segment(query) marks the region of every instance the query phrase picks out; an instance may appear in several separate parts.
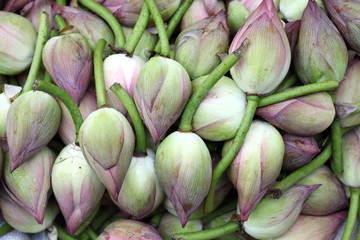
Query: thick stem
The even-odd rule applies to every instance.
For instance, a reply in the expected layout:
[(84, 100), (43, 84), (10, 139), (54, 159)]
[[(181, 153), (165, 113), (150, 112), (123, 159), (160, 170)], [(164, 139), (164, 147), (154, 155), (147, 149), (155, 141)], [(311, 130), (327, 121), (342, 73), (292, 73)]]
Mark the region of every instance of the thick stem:
[(296, 83), (297, 79), (297, 77), (295, 73), (294, 73), (289, 77), (279, 86), (275, 92), (276, 93), (280, 92), (291, 87)]
[(232, 202), (231, 202), (220, 208), (219, 208), (212, 212), (208, 214), (203, 217), (202, 216), (202, 221), (204, 225), (208, 223), (214, 219), (218, 217), (231, 211), (236, 210), (238, 201), (237, 200)]
[(43, 81), (50, 83), (54, 83), (53, 82), (51, 77), (47, 71), (45, 71), (43, 79)]
[(34, 83), (38, 75), (42, 60), (42, 51), (45, 44), (47, 40), (48, 28), (48, 16), (47, 14), (43, 12), (40, 16), (39, 30), (35, 48), (34, 55), (28, 75), (26, 82), (22, 90), (22, 93), (26, 92), (31, 90)]
[(5, 223), (0, 227), (0, 236), (3, 236), (9, 232), (13, 229), (9, 224)]
[(135, 151), (140, 151), (144, 153), (146, 153), (146, 145), (145, 128), (139, 113), (136, 107), (134, 102), (130, 96), (124, 88), (122, 88), (120, 84), (116, 83), (115, 84), (110, 87), (110, 88), (121, 101), (127, 110), (130, 116), (133, 123), (135, 132), (136, 140)]
[(59, 35), (58, 31), (53, 29), (53, 30), (50, 31), (50, 38), (54, 37), (59, 36)]
[(100, 39), (97, 44), (96, 47), (94, 54), (94, 72), (95, 82), (97, 101), (97, 107), (99, 108), (106, 105), (107, 104), (105, 90), (104, 78), (103, 67), (103, 57), (102, 59), (103, 52), (106, 42), (104, 39)]
[(94, 230), (90, 227), (86, 230), (86, 232), (90, 238), (92, 240), (96, 240), (98, 236)]
[(204, 211), (207, 213), (213, 212), (214, 193), (215, 195), (216, 185), (218, 181), (222, 175), (230, 165), (243, 144), (244, 140), (249, 129), (255, 113), (259, 99), (259, 97), (254, 95), (249, 95), (247, 98), (248, 101), (246, 111), (239, 128), (233, 141), (233, 143), (229, 149), (219, 163), (218, 163), (213, 172), (211, 186), (208, 194), (205, 201)]
[(33, 89), (35, 90), (39, 90), (47, 93), (61, 100), (65, 105), (69, 111), (71, 115), (75, 125), (76, 135), (75, 144), (78, 145), (79, 141), (79, 131), (83, 121), (81, 113), (74, 100), (62, 89), (53, 84), (42, 81), (36, 81), (34, 84)]
[(240, 226), (237, 223), (233, 222), (229, 222), (225, 224), (214, 228), (196, 232), (183, 233), (173, 234), (172, 239), (175, 240), (198, 240), (213, 239), (232, 233), (236, 231), (241, 230)]
[(160, 212), (152, 217), (150, 220), (149, 224), (153, 226), (155, 228), (157, 228), (159, 224), (164, 213), (163, 211), (161, 212)]
[(339, 83), (336, 81), (327, 81), (325, 82), (309, 84), (304, 86), (296, 87), (296, 88), (277, 93), (276, 93), (272, 95), (261, 98), (259, 102), (259, 107), (261, 107), (273, 104), (290, 99), (301, 96), (317, 92), (324, 91), (336, 88), (337, 87)]
[(350, 202), (350, 206), (349, 208), (347, 220), (344, 232), (342, 237), (341, 240), (350, 240), (351, 238), (352, 232), (355, 225), (356, 220), (358, 212), (359, 204), (359, 197), (360, 189), (350, 188), (351, 193)]
[(77, 238), (75, 238), (72, 236), (60, 226), (57, 224), (53, 225), (55, 226), (57, 230), (58, 238), (59, 238), (63, 240), (77, 240)]
[(98, 231), (102, 224), (109, 219), (116, 213), (117, 209), (117, 208), (113, 206), (110, 206), (101, 211), (101, 214), (91, 223), (91, 227), (97, 231)]
[(230, 69), (242, 56), (243, 53), (246, 49), (249, 44), (249, 40), (246, 38), (242, 43), (240, 47), (225, 58), (207, 77), (196, 92), (192, 95), (189, 101), (186, 106), (181, 118), (181, 123), (180, 121), (179, 129), (185, 132), (192, 131), (192, 119), (195, 112), (201, 102), (206, 95), (210, 90)]
[(148, 7), (146, 3), (144, 2), (138, 19), (135, 26), (132, 31), (132, 32), (127, 41), (124, 47), (126, 51), (131, 55), (134, 51), (144, 32), (147, 26), (148, 21), (150, 16), (150, 12)]
[(169, 56), (170, 54), (170, 50), (169, 43), (166, 31), (164, 22), (161, 16), (161, 14), (154, 0), (145, 0), (145, 1), (148, 6), (155, 24), (158, 31), (159, 38), (161, 43), (161, 54), (165, 56)]
[(333, 171), (336, 176), (342, 172), (342, 135), (339, 120), (335, 119), (332, 124), (331, 127), (331, 132), (333, 151), (332, 157), (333, 161)]
[[(183, 16), (192, 3), (194, 1), (192, 0), (183, 0), (178, 8), (172, 17), (169, 22), (166, 30), (168, 39), (171, 37), (174, 31), (181, 20)], [(158, 41), (154, 49), (155, 52), (160, 52), (161, 43)]]
[(62, 5), (65, 6), (66, 4), (66, 0), (56, 0), (56, 4), (58, 5)]
[(120, 24), (116, 18), (105, 8), (101, 5), (93, 0), (79, 0), (80, 3), (94, 12), (105, 20), (109, 25), (113, 31), (114, 33), (118, 49), (119, 48), (123, 48), (126, 42), (126, 39), (123, 31)]
[(55, 24), (57, 25), (59, 32), (67, 26), (67, 24), (63, 17), (60, 15), (55, 15), (54, 18)]
[(89, 217), (87, 217), (75, 232), (75, 235), (79, 235), (85, 231), (86, 233), (86, 230), (89, 226), (97, 214), (101, 206), (102, 201), (99, 201), (98, 205), (96, 207), (92, 212)]

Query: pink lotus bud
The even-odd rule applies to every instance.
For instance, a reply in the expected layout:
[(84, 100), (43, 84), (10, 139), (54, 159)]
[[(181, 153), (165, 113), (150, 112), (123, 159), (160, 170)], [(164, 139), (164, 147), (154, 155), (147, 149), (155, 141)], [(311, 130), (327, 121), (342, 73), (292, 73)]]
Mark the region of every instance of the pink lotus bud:
[(303, 239), (310, 240), (333, 240), (335, 236), (338, 229), (345, 220), (347, 216), (347, 212), (343, 211), (327, 216), (320, 217), (316, 216), (308, 216), (300, 215), (292, 227), (282, 235), (273, 240), (305, 240)]
[(51, 4), (55, 3), (57, 1), (55, 0), (34, 0), (26, 5), (21, 11), (21, 15), (25, 17), (32, 23), (36, 30), (37, 31), (39, 30), (40, 18), (41, 13), (44, 12), (48, 14), (49, 16), (49, 25), (54, 29), (55, 25), (53, 18), (54, 17), (51, 11)]
[(44, 218), (48, 197), (50, 190), (50, 177), (55, 157), (53, 153), (49, 148), (45, 147), (28, 161), (24, 163), (11, 173), (10, 172), (10, 158), (9, 153), (6, 153), (4, 167), (4, 179), (3, 183), (5, 189), (15, 202), (36, 219), (39, 224), (42, 224)]
[(10, 158), (10, 170), (13, 171), (19, 166), (39, 152), (45, 146), (46, 146), (56, 133), (60, 124), (61, 114), (60, 108), (55, 99), (48, 94), (40, 91), (30, 91), (20, 95), (11, 105), (8, 112), (6, 126), (7, 141), (9, 146)]
[[(253, 121), (240, 150), (230, 166), (229, 173), (230, 179), (235, 186), (238, 192), (240, 219), (242, 221), (246, 221), (257, 204), (266, 193), (275, 181), (280, 172), (283, 160), (284, 152), (284, 142), (279, 132), (273, 126), (266, 122), (256, 120)], [(223, 152), (228, 150), (233, 142), (229, 140), (224, 146)]]
[(300, 213), (304, 203), (311, 193), (317, 189), (320, 185), (305, 186), (303, 185), (295, 185), (283, 193), (282, 197), (278, 199), (273, 199), (269, 197), (264, 198), (255, 208), (249, 217), (248, 221), (244, 223), (245, 232), (257, 239), (272, 239), (280, 236), (283, 234), (294, 224)]
[(182, 226), (185, 226), (190, 216), (200, 205), (209, 191), (212, 175), (211, 156), (204, 142), (200, 137), (193, 133), (176, 131), (167, 136), (160, 144), (156, 153), (155, 169), (161, 186), (166, 194), (170, 199), (180, 219)]
[(134, 99), (138, 110), (145, 124), (152, 136), (154, 143), (160, 142), (166, 132), (181, 114), (191, 94), (191, 84), (189, 76), (184, 67), (176, 61), (162, 57), (152, 57), (141, 69), (134, 90)]
[(344, 38), (351, 48), (360, 53), (360, 39), (359, 35), (360, 27), (360, 23), (359, 25), (360, 18), (359, 14), (360, 10), (360, 2), (357, 0), (323, 0), (326, 7), (333, 22), (341, 33)]
[(46, 69), (53, 80), (56, 84), (70, 95), (79, 106), (79, 104), (89, 84), (92, 73), (92, 55), (90, 47), (85, 37), (78, 33), (72, 33), (51, 38), (46, 43), (43, 49), (42, 58)]
[(347, 48), (344, 41), (335, 26), (314, 0), (310, 0), (303, 14), (299, 35), (298, 43), (295, 50), (294, 61), (295, 70), (300, 80), (305, 84), (335, 80), (339, 82), (342, 80), (346, 70), (348, 58)]
[(9, 0), (4, 2), (6, 3), (2, 10), (4, 11), (11, 12), (16, 12), (16, 11), (21, 9), (22, 8), (27, 4), (35, 0)]
[(225, 12), (225, 6), (224, 2), (216, 0), (195, 0), (190, 6), (184, 15), (181, 21), (181, 30), (183, 30), (187, 27), (203, 19), (213, 16), (219, 12), (220, 10), (224, 10)]
[(72, 234), (74, 234), (76, 230), (90, 215), (102, 198), (105, 188), (99, 179), (89, 166), (79, 146), (73, 144), (69, 144), (62, 150), (56, 159), (51, 175), (52, 187), (56, 199), (67, 224), (68, 231)]
[(115, 222), (114, 222), (105, 228), (104, 232), (98, 236), (97, 240), (130, 240), (134, 239), (145, 240), (163, 240), (158, 233), (153, 227), (149, 225), (139, 221), (129, 220), (120, 220)]
[(292, 55), (294, 54), (294, 51), (298, 41), (300, 28), (301, 22), (302, 21), (298, 20), (296, 21), (295, 21), (288, 23), (285, 24), (285, 31), (289, 41)]
[(337, 112), (340, 118), (340, 123), (341, 127), (348, 127), (356, 125), (360, 123), (360, 113), (350, 114), (359, 107), (352, 105), (360, 102), (360, 96), (358, 93), (358, 86), (360, 86), (360, 56), (355, 56), (350, 63), (343, 79), (340, 83), (338, 87), (335, 91), (335, 104)]
[(282, 24), (277, 14), (274, 4), (272, 0), (264, 0), (259, 6), (251, 15), (242, 26), (234, 38), (229, 49), (229, 53), (233, 52), (241, 45), (246, 37), (250, 40), (249, 46), (243, 54), (242, 60), (238, 61), (230, 71), (233, 78), (239, 87), (245, 92), (255, 94), (265, 94), (274, 90), (281, 82), (285, 78), (290, 66), (291, 55), (290, 46)]
[(311, 136), (322, 132), (330, 126), (335, 116), (335, 109), (330, 95), (326, 92), (319, 92), (284, 101), (257, 109), (256, 114), (260, 116), (279, 128), (294, 135), (303, 136)]
[(289, 134), (284, 134), (283, 138), (285, 146), (285, 152), (284, 156), (282, 170), (295, 170), (306, 164), (312, 160), (320, 151), (318, 147), (317, 143), (313, 137), (304, 137), (296, 136)]
[[(70, 113), (64, 104), (59, 100), (57, 100), (61, 109), (62, 114), (61, 115), (61, 120), (60, 125), (58, 131), (58, 133), (61, 139), (66, 145), (75, 142), (76, 135), (75, 126), (72, 118)], [(95, 91), (92, 89), (88, 89), (85, 93), (80, 103), (79, 109), (82, 115), (83, 119), (86, 119), (89, 114), (97, 110), (97, 103)]]

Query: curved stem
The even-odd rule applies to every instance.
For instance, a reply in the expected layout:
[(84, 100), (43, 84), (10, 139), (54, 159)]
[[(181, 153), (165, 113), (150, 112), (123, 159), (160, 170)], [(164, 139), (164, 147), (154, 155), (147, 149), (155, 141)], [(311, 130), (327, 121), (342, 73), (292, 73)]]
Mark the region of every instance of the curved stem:
[(180, 121), (179, 129), (185, 132), (192, 130), (192, 119), (195, 112), (199, 105), (203, 99), (213, 86), (217, 83), (219, 79), (223, 77), (237, 61), (241, 58), (243, 53), (246, 49), (249, 44), (249, 40), (246, 38), (242, 43), (240, 47), (224, 59), (207, 77), (195, 93), (191, 97), (189, 101), (186, 106), (181, 118), (181, 123)]
[(261, 107), (273, 104), (293, 98), (313, 93), (333, 89), (337, 87), (339, 83), (338, 82), (334, 80), (335, 81), (329, 81), (318, 83), (309, 84), (304, 86), (296, 87), (296, 88), (277, 93), (276, 93), (272, 95), (261, 98), (259, 102), (259, 107)]
[(81, 113), (74, 100), (62, 89), (53, 84), (42, 81), (36, 81), (34, 84), (33, 89), (35, 90), (39, 90), (47, 93), (61, 100), (65, 105), (69, 111), (71, 115), (75, 125), (76, 135), (75, 144), (78, 145), (79, 141), (79, 131), (83, 121)]
[(231, 211), (236, 210), (238, 201), (237, 200), (232, 202), (231, 202), (226, 205), (222, 207), (217, 209), (214, 211), (208, 214), (203, 217), (202, 216), (202, 221), (204, 225), (208, 223), (214, 219), (218, 217)]
[(333, 171), (336, 176), (342, 172), (342, 135), (339, 120), (335, 119), (337, 120), (334, 120), (331, 126), (331, 132), (333, 151), (332, 157), (333, 161)]
[(34, 83), (38, 75), (42, 60), (42, 50), (47, 40), (48, 28), (48, 16), (47, 14), (43, 12), (40, 16), (40, 21), (38, 35), (35, 48), (34, 55), (31, 65), (30, 70), (28, 74), (26, 82), (22, 90), (22, 93), (26, 92), (31, 90)]
[(276, 93), (280, 92), (293, 86), (296, 82), (297, 81), (297, 77), (295, 73), (294, 73), (289, 77), (279, 86), (275, 92)]
[(101, 206), (102, 202), (103, 201), (99, 201), (98, 205), (96, 207), (89, 216), (83, 222), (78, 228), (75, 232), (76, 237), (77, 236), (84, 232), (86, 232), (86, 230), (89, 226), (97, 214)]
[(121, 101), (127, 110), (130, 116), (134, 126), (136, 139), (135, 151), (140, 151), (144, 153), (146, 153), (146, 145), (145, 128), (139, 113), (136, 107), (134, 102), (130, 96), (124, 88), (122, 88), (120, 84), (116, 83), (115, 84), (110, 87), (110, 88)]
[(118, 48), (122, 48), (125, 44), (126, 43), (126, 39), (120, 24), (116, 18), (105, 8), (101, 5), (93, 0), (79, 0), (80, 3), (94, 12), (106, 21), (109, 25), (113, 31), (116, 39), (117, 46)]
[(173, 234), (172, 239), (175, 240), (198, 240), (213, 239), (232, 233), (236, 231), (241, 230), (240, 226), (237, 223), (233, 222), (229, 222), (225, 224), (214, 228), (196, 232), (183, 233)]
[(359, 203), (359, 197), (360, 189), (350, 188), (351, 193), (349, 210), (346, 224), (344, 232), (342, 236), (341, 240), (350, 240), (351, 238), (352, 232), (355, 225), (356, 219), (358, 213)]
[(110, 206), (101, 211), (101, 214), (91, 223), (91, 227), (98, 231), (102, 224), (109, 219), (116, 213), (117, 209), (117, 208), (113, 206)]
[(1, 226), (0, 227), (0, 236), (3, 236), (9, 232), (13, 229), (9, 224), (5, 223)]
[(150, 16), (150, 12), (148, 7), (146, 3), (144, 2), (138, 19), (135, 26), (132, 31), (132, 32), (127, 41), (124, 47), (127, 52), (131, 54), (133, 53), (145, 30)]
[(67, 25), (66, 21), (64, 19), (61, 15), (55, 15), (54, 18), (55, 23), (57, 26), (59, 31), (60, 31), (66, 27)]
[(218, 163), (213, 172), (211, 186), (208, 194), (205, 201), (204, 212), (209, 213), (213, 211), (214, 193), (215, 195), (216, 185), (218, 181), (222, 175), (230, 165), (243, 144), (244, 140), (249, 129), (257, 107), (259, 99), (259, 97), (254, 95), (249, 95), (247, 98), (248, 101), (245, 114), (231, 146), (219, 163)]
[(170, 50), (169, 43), (166, 31), (164, 22), (161, 16), (161, 14), (154, 0), (145, 0), (145, 1), (148, 6), (155, 24), (158, 31), (159, 38), (161, 43), (161, 54), (165, 56), (169, 56), (170, 54)]
[(59, 238), (63, 240), (77, 240), (77, 238), (75, 238), (72, 236), (60, 226), (57, 224), (53, 225), (55, 226), (57, 230), (58, 238)]
[(95, 82), (97, 101), (97, 107), (99, 108), (106, 105), (107, 104), (105, 90), (104, 78), (103, 67), (103, 60), (102, 58), (103, 52), (106, 42), (104, 39), (100, 39), (97, 44), (96, 47), (94, 54), (94, 72)]
[[(183, 0), (178, 8), (170, 20), (167, 27), (166, 31), (168, 39), (171, 37), (174, 31), (181, 20), (183, 16), (192, 3), (194, 1), (192, 0)], [(161, 43), (158, 41), (154, 49), (155, 52), (160, 52)]]

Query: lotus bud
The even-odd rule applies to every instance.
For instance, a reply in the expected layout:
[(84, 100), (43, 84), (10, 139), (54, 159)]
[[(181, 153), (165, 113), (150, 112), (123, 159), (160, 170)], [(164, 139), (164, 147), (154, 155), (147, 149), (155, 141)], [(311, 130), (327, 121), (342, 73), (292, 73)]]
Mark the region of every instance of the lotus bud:
[(53, 138), (57, 131), (60, 123), (61, 115), (61, 110), (55, 99), (48, 94), (40, 91), (29, 91), (21, 95), (12, 103), (8, 112), (6, 126), (7, 142), (9, 146), (10, 158), (10, 169), (12, 173), (16, 168), (39, 152)]
[(171, 201), (180, 219), (182, 226), (185, 226), (190, 216), (200, 205), (209, 191), (212, 175), (211, 156), (204, 142), (200, 137), (193, 133), (176, 131), (167, 136), (160, 144), (156, 153), (155, 169), (161, 186), (168, 197)]
[(285, 77), (289, 69), (291, 57), (290, 46), (282, 24), (277, 14), (274, 4), (272, 0), (264, 0), (259, 6), (251, 15), (242, 26), (234, 38), (229, 49), (230, 54), (241, 45), (245, 38), (250, 39), (250, 44), (243, 55), (243, 59), (237, 62), (230, 70), (231, 75), (239, 87), (245, 92), (255, 94), (265, 94), (274, 90), (281, 82)]
[(317, 189), (321, 185), (313, 185), (309, 186), (299, 185), (295, 185), (283, 193), (282, 197), (278, 199), (273, 199), (269, 197), (264, 198), (255, 208), (244, 225), (245, 232), (251, 236), (258, 239), (270, 239), (278, 237), (284, 233), (294, 224), (300, 213), (304, 203), (311, 193)]
[[(75, 142), (76, 135), (75, 126), (73, 120), (69, 111), (63, 103), (59, 100), (57, 100), (61, 109), (62, 114), (61, 115), (61, 120), (60, 125), (58, 131), (59, 136), (65, 145)], [(84, 120), (85, 119), (86, 119), (89, 114), (97, 110), (97, 103), (95, 91), (93, 90), (88, 89), (85, 93), (80, 103), (79, 109)]]
[(288, 134), (283, 135), (283, 139), (285, 146), (285, 152), (284, 156), (282, 170), (295, 170), (308, 163), (320, 152), (317, 143), (313, 137), (304, 137), (296, 136)]
[(159, 142), (163, 137), (166, 132), (181, 114), (191, 94), (191, 84), (189, 76), (184, 67), (176, 61), (162, 57), (153, 57), (141, 68), (134, 90), (134, 99), (138, 110), (155, 143)]
[[(252, 123), (241, 148), (231, 165), (229, 171), (229, 177), (231, 181), (235, 186), (238, 192), (240, 219), (242, 221), (246, 221), (253, 209), (273, 184), (280, 173), (284, 154), (284, 142), (279, 132), (273, 126), (266, 122), (255, 120)], [(228, 141), (224, 146), (223, 153), (227, 152), (233, 141)]]
[[(142, 6), (144, 1), (142, 0), (127, 1), (123, 0), (95, 0), (109, 10), (118, 20), (120, 24), (128, 27), (134, 27), (139, 16), (141, 11)], [(155, 0), (156, 4), (158, 7), (161, 14), (163, 20), (165, 21), (169, 19), (177, 9), (181, 1), (179, 0)], [(152, 19), (150, 19), (148, 24), (153, 25), (154, 23)]]
[[(158, 41), (158, 39), (157, 35), (155, 35), (146, 30), (145, 30), (139, 42), (134, 51), (134, 55), (138, 56), (144, 60), (146, 62), (147, 62), (152, 54), (155, 47)], [(131, 28), (122, 27), (123, 31), (126, 37), (127, 40), (131, 34), (132, 30)]]
[(16, 11), (21, 9), (22, 8), (27, 4), (35, 0), (9, 0), (7, 1), (3, 1), (6, 3), (4, 7), (3, 6), (3, 11), (12, 12), (16, 12)]
[[(200, 104), (195, 113), (192, 120), (193, 132), (197, 134), (204, 139), (211, 141), (223, 141), (234, 137), (245, 113), (246, 103), (246, 94), (240, 90), (232, 79), (225, 76), (221, 78), (207, 94)], [(198, 89), (201, 84), (206, 79), (206, 75), (192, 81), (193, 89), (193, 93)]]
[(90, 47), (94, 52), (97, 43), (101, 38), (105, 39), (107, 43), (103, 52), (103, 56), (108, 56), (111, 52), (111, 48), (107, 45), (114, 44), (114, 39), (115, 41), (114, 35), (111, 29), (101, 18), (94, 14), (89, 12), (90, 11), (85, 11), (75, 7), (71, 7), (59, 5), (54, 4), (56, 5), (52, 5), (52, 9), (54, 10), (55, 14), (59, 14), (63, 16), (68, 25), (74, 26), (88, 41)]
[(10, 196), (6, 193), (3, 188), (0, 192), (0, 207), (4, 220), (15, 229), (22, 232), (29, 233), (35, 233), (40, 232), (51, 226), (53, 222), (59, 211), (58, 205), (54, 202), (49, 202), (45, 212), (44, 220), (42, 224), (40, 224), (29, 214), (21, 207), (14, 202)]
[(250, 15), (250, 13), (248, 9), (240, 2), (236, 0), (234, 0), (229, 3), (227, 15), (228, 15), (228, 23), (231, 35), (235, 35), (243, 24), (244, 24), (247, 19)]
[(335, 80), (339, 82), (343, 79), (346, 70), (348, 59), (347, 46), (335, 26), (327, 16), (316, 3), (315, 1), (310, 0), (304, 11), (300, 28), (298, 43), (295, 49), (294, 62), (295, 70), (300, 80), (305, 84)]
[(7, 114), (11, 104), (10, 100), (9, 100), (5, 94), (6, 93), (1, 93), (0, 96), (0, 138), (4, 137), (6, 132), (6, 120)]
[(168, 213), (165, 213), (162, 217), (158, 227), (158, 231), (163, 240), (171, 240), (172, 238), (171, 239), (172, 234), (178, 233), (193, 232), (201, 231), (203, 229), (203, 225), (201, 220), (189, 220), (185, 227), (183, 228), (181, 224), (180, 220), (178, 217)]
[(14, 75), (19, 73), (27, 69), (31, 64), (35, 48), (36, 41), (37, 37), (36, 31), (30, 21), (23, 17), (17, 14), (8, 12), (0, 11), (0, 34), (1, 38), (0, 47), (0, 74), (9, 75)]
[(195, 23), (204, 19), (212, 16), (216, 14), (221, 10), (225, 10), (225, 6), (224, 2), (216, 0), (195, 0), (190, 6), (184, 15), (181, 21), (181, 30), (183, 30), (189, 26)]
[(99, 179), (89, 166), (79, 146), (73, 144), (69, 144), (62, 150), (56, 159), (51, 176), (52, 188), (56, 199), (67, 224), (68, 231), (72, 234), (74, 234), (76, 230), (90, 215), (96, 207), (102, 198), (105, 188)]
[(105, 228), (104, 232), (98, 236), (97, 240), (130, 240), (134, 239), (145, 240), (162, 240), (162, 239), (156, 230), (151, 226), (142, 222), (133, 220), (120, 220), (115, 222), (114, 222)]
[(72, 33), (51, 38), (46, 43), (43, 49), (42, 56), (43, 62), (47, 71), (55, 83), (69, 94), (73, 98), (78, 106), (90, 82), (92, 74), (92, 52), (87, 40), (84, 36), (78, 33)]
[[(280, 7), (280, 13), (285, 17), (288, 22), (292, 22), (301, 19), (304, 11), (309, 1), (310, 0), (280, 0), (279, 9)], [(316, 2), (326, 13), (326, 10), (322, 0), (316, 0)]]
[(332, 99), (327, 92), (319, 92), (284, 101), (257, 109), (256, 114), (268, 121), (277, 127), (291, 134), (301, 136), (311, 136), (322, 132), (330, 126), (335, 116), (335, 108), (333, 104)]
[(347, 0), (343, 1), (337, 0), (323, 0), (326, 7), (333, 22), (341, 33), (348, 45), (356, 51), (360, 53), (360, 39), (359, 35), (360, 27), (360, 23), (359, 25), (360, 18), (359, 14), (360, 10), (360, 1), (356, 0)]
[(358, 89), (360, 85), (360, 57), (357, 56), (352, 59), (343, 79), (340, 83), (338, 87), (335, 91), (335, 104), (337, 113), (340, 118), (340, 123), (341, 127), (348, 127), (356, 125), (360, 123), (360, 113), (350, 114), (358, 108), (358, 106), (352, 105), (360, 102), (360, 96), (358, 93)]
[(292, 55), (294, 54), (294, 51), (298, 41), (300, 28), (301, 22), (302, 21), (298, 20), (296, 21), (295, 21), (288, 23), (285, 24), (285, 31), (289, 41)]
[(220, 63), (220, 59), (217, 54), (226, 52), (229, 42), (229, 31), (227, 23), (226, 13), (222, 10), (215, 15), (202, 20), (189, 26), (180, 33), (175, 42), (175, 60), (183, 65), (192, 79), (208, 74)]
[(53, 0), (34, 0), (26, 5), (21, 11), (21, 15), (25, 17), (32, 23), (36, 30), (37, 31), (39, 30), (40, 18), (41, 13), (44, 12), (48, 14), (49, 16), (49, 24), (51, 27), (55, 27), (55, 24), (53, 19), (53, 15), (51, 9), (51, 4), (53, 4), (57, 1)]
[(2, 176), (3, 170), (4, 159), (4, 155), (2, 147), (2, 145), (0, 142), (0, 177)]
[(129, 167), (134, 148), (135, 137), (132, 129), (129, 123), (124, 116), (115, 109), (107, 108), (102, 108), (90, 114), (85, 120), (80, 129), (79, 138), (80, 146), (85, 157), (91, 167), (103, 183), (114, 199), (117, 200), (120, 189), (126, 173)]
[(139, 73), (141, 69), (145, 63), (140, 57), (134, 55), (131, 57), (129, 57), (125, 54), (114, 54), (107, 57), (103, 62), (104, 78), (106, 93), (107, 102), (109, 106), (116, 109), (125, 115), (127, 111), (124, 106), (120, 100), (110, 89), (110, 88), (114, 83), (118, 83), (128, 92), (131, 97), (133, 97), (133, 93), (136, 81)]
[(311, 240), (333, 240), (335, 236), (338, 229), (345, 220), (347, 216), (347, 211), (342, 211), (344, 212), (340, 212), (327, 216), (320, 217), (318, 216), (308, 216), (300, 215), (292, 227), (286, 232), (282, 235), (273, 240), (304, 240), (302, 239)]
[(149, 149), (147, 150), (148, 156), (139, 157), (133, 156), (129, 168), (127, 172), (119, 194), (118, 200), (116, 203), (121, 209), (138, 219), (144, 218), (155, 210), (162, 202), (164, 198), (164, 193), (160, 186), (159, 182), (155, 173), (155, 153)]

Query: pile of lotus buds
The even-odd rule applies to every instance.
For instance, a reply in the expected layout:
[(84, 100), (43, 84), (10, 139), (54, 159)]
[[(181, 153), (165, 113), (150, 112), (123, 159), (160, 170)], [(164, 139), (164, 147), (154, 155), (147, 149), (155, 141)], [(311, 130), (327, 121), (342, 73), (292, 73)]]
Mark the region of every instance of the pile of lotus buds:
[(107, 0), (0, 0), (0, 217), (5, 223), (0, 226), (0, 237), (14, 230), (28, 239), (41, 231), (49, 240), (128, 240), (249, 239), (304, 240), (360, 239), (357, 229), (360, 195), (360, 0)]

